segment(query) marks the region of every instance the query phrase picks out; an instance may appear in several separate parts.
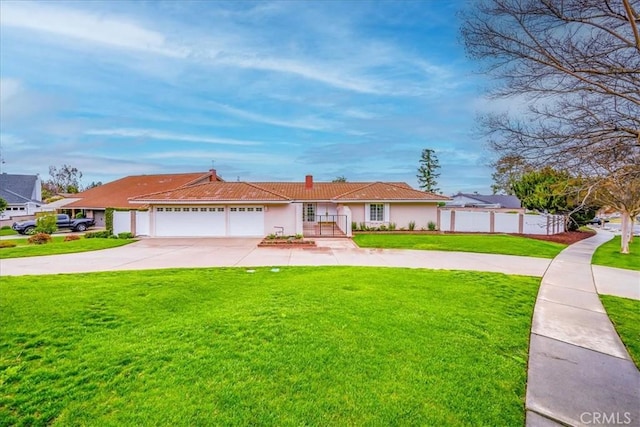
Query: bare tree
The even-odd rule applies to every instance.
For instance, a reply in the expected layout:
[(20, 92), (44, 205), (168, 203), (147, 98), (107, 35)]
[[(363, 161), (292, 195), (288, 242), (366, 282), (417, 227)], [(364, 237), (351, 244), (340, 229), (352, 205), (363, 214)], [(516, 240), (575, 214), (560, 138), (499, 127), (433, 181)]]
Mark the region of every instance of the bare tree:
[[(481, 124), (492, 148), (501, 155), (517, 155), (536, 167), (547, 165), (573, 170), (575, 174), (592, 176), (596, 169), (589, 163), (594, 159), (601, 165), (603, 159), (616, 160), (607, 167), (606, 174), (595, 176), (593, 182), (605, 184), (608, 178), (618, 180), (629, 176), (629, 171), (640, 168), (636, 162), (640, 154), (640, 67), (639, 2), (634, 0), (478, 0), (463, 15), (462, 35), (469, 55), (483, 62), (488, 73), (497, 79), (498, 85), (491, 95), (497, 97), (526, 96), (526, 111), (518, 117), (502, 114), (488, 114), (481, 117)], [(609, 186), (610, 190), (629, 191), (618, 186)]]

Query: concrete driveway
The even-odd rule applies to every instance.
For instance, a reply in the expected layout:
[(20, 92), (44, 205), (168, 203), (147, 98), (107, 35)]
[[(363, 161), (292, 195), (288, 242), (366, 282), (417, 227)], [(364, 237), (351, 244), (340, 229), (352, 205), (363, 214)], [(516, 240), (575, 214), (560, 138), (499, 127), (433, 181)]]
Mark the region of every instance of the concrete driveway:
[(331, 265), (397, 267), (465, 270), (497, 272), (541, 277), (551, 262), (549, 259), (515, 256), (453, 252), (405, 250), (359, 249), (350, 239), (317, 239), (318, 248), (301, 249), (257, 248), (260, 239), (234, 238), (146, 238), (126, 246), (98, 251), (27, 258), (16, 258), (0, 260), (0, 272), (1, 276), (92, 272), (103, 271), (156, 269), (170, 268), (286, 266), (308, 266)]

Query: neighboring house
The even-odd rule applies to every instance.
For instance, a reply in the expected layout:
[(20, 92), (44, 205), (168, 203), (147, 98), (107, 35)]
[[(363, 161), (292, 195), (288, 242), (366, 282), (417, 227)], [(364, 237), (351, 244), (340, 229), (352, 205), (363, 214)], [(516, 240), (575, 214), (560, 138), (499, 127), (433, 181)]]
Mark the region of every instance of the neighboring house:
[(352, 183), (314, 182), (312, 176), (308, 175), (304, 182), (210, 182), (186, 185), (172, 190), (145, 194), (129, 199), (130, 205), (149, 206), (148, 230), (150, 235), (156, 237), (225, 236), (263, 236), (271, 233), (316, 235), (320, 233), (351, 235), (352, 222), (375, 226), (395, 224), (397, 228), (408, 228), (410, 222), (415, 222), (416, 229), (427, 228), (430, 221), (437, 222), (437, 204), (450, 198), (413, 189), (407, 183), (383, 182), (364, 182)]
[(74, 215), (76, 211), (83, 211), (86, 217), (94, 218), (97, 227), (105, 226), (105, 212), (107, 208), (126, 209), (142, 209), (146, 207), (137, 204), (132, 204), (128, 199), (143, 194), (171, 190), (185, 186), (198, 184), (211, 181), (221, 181), (214, 169), (207, 172), (129, 176), (109, 183), (107, 183), (73, 195), (77, 200), (65, 204), (59, 209), (70, 210)]
[(451, 200), (446, 202), (446, 207), (449, 208), (459, 207), (476, 208), (503, 209), (512, 209), (519, 210), (522, 208), (520, 200), (516, 196), (508, 195), (483, 195), (475, 193), (458, 193), (458, 194), (451, 196)]
[(22, 175), (2, 173), (0, 176), (0, 197), (7, 201), (7, 208), (2, 214), (1, 219), (8, 219), (12, 217), (32, 215), (39, 211), (42, 204), (41, 195), (41, 181), (38, 175)]

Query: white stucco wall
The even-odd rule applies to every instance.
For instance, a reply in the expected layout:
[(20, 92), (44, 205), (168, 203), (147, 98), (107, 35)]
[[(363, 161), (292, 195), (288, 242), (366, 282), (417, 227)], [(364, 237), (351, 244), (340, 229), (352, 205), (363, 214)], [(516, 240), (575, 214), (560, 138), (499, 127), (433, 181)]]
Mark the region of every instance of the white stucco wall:
[(407, 228), (408, 230), (409, 222), (415, 221), (415, 229), (419, 230), (423, 228), (427, 229), (430, 221), (437, 223), (437, 204), (413, 203), (390, 203), (390, 222), (396, 223), (396, 229)]
[(280, 228), (276, 229), (275, 227), (284, 227), (284, 236), (297, 234), (297, 226), (296, 222), (298, 210), (294, 204), (284, 204), (282, 205), (266, 205), (265, 220), (265, 233), (268, 234), (279, 232)]

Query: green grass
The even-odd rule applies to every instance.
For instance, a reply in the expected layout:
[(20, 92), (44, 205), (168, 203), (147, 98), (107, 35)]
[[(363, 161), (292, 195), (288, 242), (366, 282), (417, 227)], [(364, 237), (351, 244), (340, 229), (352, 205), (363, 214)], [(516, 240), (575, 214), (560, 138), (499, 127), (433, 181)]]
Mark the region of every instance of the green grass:
[(122, 246), (137, 241), (134, 239), (109, 239), (95, 238), (89, 239), (83, 238), (73, 241), (64, 242), (64, 236), (54, 236), (51, 243), (39, 245), (27, 243), (27, 238), (19, 239), (11, 239), (10, 241), (19, 245), (12, 248), (0, 248), (0, 259), (62, 254), (82, 252), (98, 250)]
[(605, 308), (617, 331), (635, 363), (640, 369), (640, 301), (631, 299), (606, 295), (600, 295), (600, 298)]
[(381, 268), (299, 267), (274, 272), (262, 267), (250, 274), (244, 269), (180, 269), (3, 278), (0, 287), (0, 425), (319, 425), (523, 425), (526, 367), (531, 317), (539, 278), (486, 273)]
[(640, 270), (640, 238), (636, 236), (630, 244), (630, 254), (624, 254), (620, 253), (621, 241), (621, 237), (616, 235), (613, 239), (598, 247), (592, 257), (591, 263), (597, 265), (634, 270)]
[(454, 251), (512, 255), (533, 256), (543, 258), (554, 258), (566, 245), (558, 243), (538, 240), (522, 237), (500, 234), (381, 234), (371, 233), (369, 234), (355, 234), (353, 239), (359, 247), (373, 248)]
[(1, 228), (0, 231), (0, 236), (6, 236), (13, 235), (17, 235), (18, 233), (14, 230), (10, 228)]

